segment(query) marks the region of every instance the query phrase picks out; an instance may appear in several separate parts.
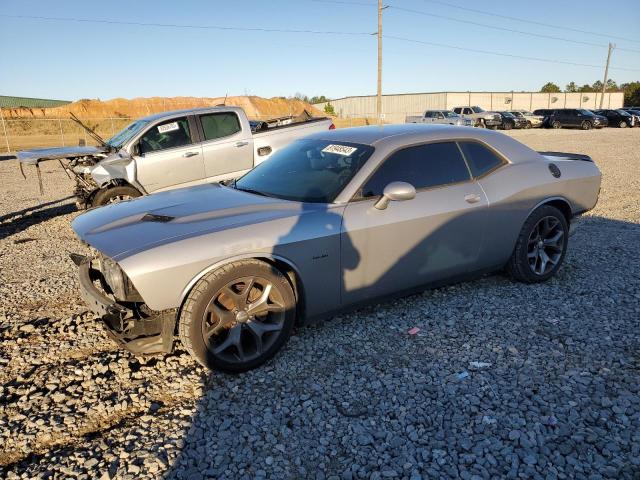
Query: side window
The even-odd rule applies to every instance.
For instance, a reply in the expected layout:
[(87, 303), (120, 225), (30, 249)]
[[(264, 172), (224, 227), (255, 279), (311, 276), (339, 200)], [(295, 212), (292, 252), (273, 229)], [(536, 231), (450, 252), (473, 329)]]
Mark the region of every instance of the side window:
[(461, 114), (462, 113), (462, 109), (460, 107), (456, 107), (455, 109), (454, 107), (454, 112), (458, 114)]
[(187, 116), (169, 120), (154, 126), (141, 136), (139, 143), (141, 154), (163, 150), (187, 145), (192, 143)]
[(463, 113), (466, 114), (471, 114), (473, 113), (471, 109), (469, 108), (465, 108)]
[(212, 140), (229, 136), (241, 131), (241, 127), (237, 114), (230, 112), (224, 112), (222, 113), (217, 113), (202, 115), (200, 117), (204, 133), (205, 140)]
[(437, 114), (437, 118), (439, 119), (443, 119), (445, 118), (442, 112), (438, 112)]
[(410, 183), (417, 189), (433, 187), (464, 181), (470, 178), (468, 170), (458, 148), (454, 142), (443, 142), (416, 146), (403, 149), (389, 156), (362, 188), (362, 197), (376, 197), (382, 195), (384, 188), (390, 183), (396, 181), (402, 181)]
[(474, 178), (480, 176), (503, 164), (505, 162), (492, 151), (480, 143), (472, 142), (458, 142), (464, 154)]
[(433, 116), (433, 112), (429, 111), (427, 111), (424, 116), (426, 117), (424, 118), (432, 118)]

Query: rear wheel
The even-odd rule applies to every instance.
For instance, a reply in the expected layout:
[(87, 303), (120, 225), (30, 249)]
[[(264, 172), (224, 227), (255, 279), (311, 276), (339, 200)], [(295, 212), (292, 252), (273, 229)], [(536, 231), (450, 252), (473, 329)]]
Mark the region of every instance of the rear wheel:
[(589, 130), (593, 127), (592, 126), (591, 122), (584, 120), (581, 124), (581, 129), (584, 130)]
[(117, 186), (109, 188), (101, 189), (94, 195), (92, 202), (92, 207), (97, 207), (109, 204), (118, 203), (125, 200), (129, 200), (141, 196), (141, 193), (133, 187), (124, 185), (126, 186)]
[(258, 367), (274, 356), (287, 341), (294, 326), (295, 314), (295, 297), (289, 281), (276, 269), (267, 263), (257, 260), (247, 260), (232, 263), (209, 274), (199, 281), (187, 297), (179, 319), (179, 335), (181, 342), (194, 358), (205, 367), (233, 373), (243, 372)]
[(565, 256), (568, 242), (568, 224), (563, 214), (555, 207), (548, 205), (543, 205), (535, 210), (526, 221), (522, 228), (512, 255), (506, 267), (508, 272), (513, 279), (527, 283), (534, 283), (544, 281), (554, 275), (560, 267)]

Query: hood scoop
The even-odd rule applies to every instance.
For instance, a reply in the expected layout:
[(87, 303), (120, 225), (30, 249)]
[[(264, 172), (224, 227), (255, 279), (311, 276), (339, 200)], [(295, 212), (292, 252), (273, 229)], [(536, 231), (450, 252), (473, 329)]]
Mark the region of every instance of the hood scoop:
[(152, 213), (147, 213), (139, 220), (146, 222), (151, 222), (166, 223), (171, 221), (175, 219), (175, 217), (167, 215), (156, 214)]

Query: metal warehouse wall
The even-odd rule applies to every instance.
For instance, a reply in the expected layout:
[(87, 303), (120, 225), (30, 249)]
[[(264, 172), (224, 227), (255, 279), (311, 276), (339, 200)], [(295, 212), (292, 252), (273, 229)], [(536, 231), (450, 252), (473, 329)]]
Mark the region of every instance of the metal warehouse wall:
[[(406, 115), (418, 115), (428, 109), (452, 109), (457, 106), (477, 105), (487, 110), (509, 110), (518, 109), (533, 110), (541, 108), (585, 108), (590, 109), (599, 108), (601, 94), (593, 92), (569, 93), (510, 92), (439, 92), (435, 93), (422, 93), (383, 95), (382, 100), (382, 110), (385, 122), (394, 123), (403, 123)], [(347, 97), (334, 100), (330, 102), (339, 118), (355, 118), (366, 117), (375, 118), (375, 112), (376, 96), (367, 96)], [(623, 92), (611, 92), (605, 94), (603, 108), (619, 108), (623, 106)], [(314, 105), (323, 110), (326, 103)]]

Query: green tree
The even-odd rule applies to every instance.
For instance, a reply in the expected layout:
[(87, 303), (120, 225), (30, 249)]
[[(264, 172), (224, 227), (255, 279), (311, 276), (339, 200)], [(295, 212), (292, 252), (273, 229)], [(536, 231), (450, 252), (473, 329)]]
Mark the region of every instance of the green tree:
[(309, 102), (312, 104), (323, 103), (328, 102), (331, 100), (329, 99), (323, 95), (319, 95), (321, 96), (314, 96), (309, 99)]
[(335, 111), (333, 106), (329, 103), (327, 103), (324, 108), (325, 113), (329, 115), (335, 115)]
[(561, 92), (561, 90), (559, 86), (552, 82), (547, 82), (540, 90), (540, 92), (547, 93), (556, 93)]
[(577, 85), (573, 81), (566, 85), (565, 90), (566, 92), (573, 93), (577, 92)]
[(640, 81), (635, 81), (633, 82), (625, 83), (620, 85), (620, 87), (624, 93), (624, 106), (640, 106)]
[(585, 84), (580, 87), (579, 87), (577, 91), (580, 92), (591, 92), (593, 91), (593, 87), (591, 85)]
[(603, 85), (602, 81), (598, 80), (592, 84), (592, 91), (599, 92), (603, 91), (602, 90)]

